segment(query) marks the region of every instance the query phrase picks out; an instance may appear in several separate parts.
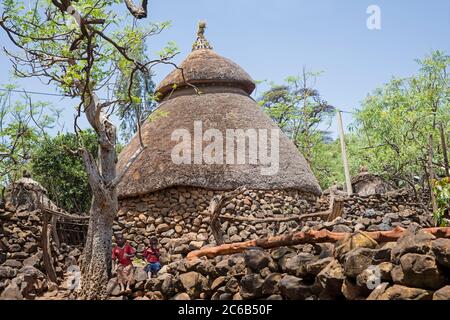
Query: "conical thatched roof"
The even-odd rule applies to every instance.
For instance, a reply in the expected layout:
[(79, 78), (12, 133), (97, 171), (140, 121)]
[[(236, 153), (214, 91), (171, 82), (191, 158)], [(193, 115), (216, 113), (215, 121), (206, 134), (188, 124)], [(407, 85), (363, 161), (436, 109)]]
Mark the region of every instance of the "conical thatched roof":
[[(171, 157), (172, 148), (180, 142), (171, 140), (172, 133), (178, 129), (187, 129), (194, 138), (194, 122), (201, 120), (204, 132), (208, 129), (218, 129), (225, 138), (226, 129), (270, 129), (277, 129), (276, 124), (267, 116), (250, 96), (255, 86), (249, 75), (235, 63), (220, 56), (211, 49), (209, 44), (200, 32), (192, 52), (181, 65), (183, 72), (176, 70), (170, 73), (156, 89), (163, 97), (156, 114), (146, 121), (142, 128), (142, 139), (146, 148), (129, 170), (118, 188), (120, 198), (136, 196), (173, 186), (189, 186), (217, 190), (228, 190), (244, 185), (251, 189), (269, 190), (274, 189), (295, 189), (319, 195), (321, 190), (307, 163), (295, 146), (284, 134), (280, 133), (279, 146), (279, 169), (276, 175), (261, 175), (261, 164), (175, 164)], [(119, 156), (118, 170), (122, 170), (127, 162), (140, 147), (139, 138), (137, 134)], [(211, 143), (203, 142), (203, 148)]]

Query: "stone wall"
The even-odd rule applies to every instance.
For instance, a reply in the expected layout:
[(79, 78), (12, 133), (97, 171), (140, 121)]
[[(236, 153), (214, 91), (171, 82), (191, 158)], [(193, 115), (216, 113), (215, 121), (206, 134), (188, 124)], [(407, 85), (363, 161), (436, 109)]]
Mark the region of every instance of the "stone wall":
[[(174, 261), (191, 250), (197, 249), (207, 244), (215, 244), (209, 227), (210, 217), (201, 214), (207, 212), (211, 199), (214, 195), (223, 193), (199, 188), (175, 187), (156, 192), (143, 197), (121, 200), (120, 209), (114, 227), (114, 232), (123, 232), (131, 243), (141, 253), (149, 243), (149, 237), (154, 235), (158, 237), (165, 259)], [(315, 211), (315, 197), (295, 190), (284, 190), (282, 191), (246, 191), (227, 204), (222, 210), (222, 214), (234, 216), (261, 218), (283, 216), (289, 214), (301, 214)], [(238, 242), (283, 232), (299, 227), (297, 223), (293, 222), (277, 224), (269, 223), (250, 224), (239, 222), (224, 222), (222, 226), (226, 233), (226, 242)]]
[[(114, 232), (123, 232), (140, 254), (149, 244), (149, 237), (158, 236), (163, 254), (163, 262), (167, 263), (181, 258), (191, 251), (206, 245), (214, 245), (215, 242), (209, 227), (210, 217), (203, 215), (207, 210), (212, 197), (223, 192), (189, 187), (176, 187), (155, 192), (145, 196), (121, 200), (119, 213), (114, 226)], [(346, 222), (344, 226), (338, 219), (333, 223), (325, 223), (325, 227), (337, 232), (352, 232), (356, 230), (387, 230), (397, 226), (407, 227), (412, 220), (425, 227), (431, 223), (430, 216), (423, 214), (424, 210), (406, 189), (379, 195), (373, 195), (364, 197), (353, 195), (345, 200), (343, 217)], [(324, 196), (319, 199), (295, 190), (278, 190), (276, 191), (246, 191), (228, 203), (222, 210), (222, 214), (228, 215), (261, 219), (272, 217), (301, 214), (327, 210), (329, 206), (329, 196)], [(282, 223), (261, 223), (223, 222), (222, 228), (226, 233), (225, 242), (237, 242), (284, 233), (297, 229), (305, 230), (309, 228), (324, 227), (322, 223), (316, 219), (312, 219), (300, 226), (294, 221)]]
[[(33, 208), (22, 204), (17, 208), (11, 205), (7, 205), (5, 209), (0, 209), (0, 300), (5, 299), (35, 299), (39, 296), (47, 292), (56, 285), (49, 282), (47, 279), (43, 261), (43, 252), (41, 247), (43, 222), (40, 210), (30, 210)], [(81, 248), (72, 247), (64, 244), (58, 247), (52, 240), (51, 247), (53, 260), (58, 282), (62, 283), (66, 271), (69, 266), (77, 265), (81, 252)]]

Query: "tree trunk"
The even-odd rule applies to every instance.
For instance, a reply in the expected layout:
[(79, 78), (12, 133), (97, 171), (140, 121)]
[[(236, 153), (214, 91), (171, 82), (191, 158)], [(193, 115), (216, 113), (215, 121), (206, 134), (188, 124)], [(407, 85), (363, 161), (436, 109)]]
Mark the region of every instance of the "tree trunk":
[(118, 209), (118, 204), (116, 174), (116, 128), (108, 119), (103, 111), (104, 107), (94, 93), (85, 98), (86, 112), (87, 119), (96, 132), (99, 140), (98, 161), (94, 160), (91, 154), (83, 147), (81, 151), (93, 196), (91, 207), (87, 238), (81, 264), (81, 298), (90, 300), (94, 299), (98, 300), (107, 298), (107, 285), (111, 271), (112, 233), (113, 221)]
[(111, 274), (111, 261), (112, 239), (112, 229), (114, 217), (117, 210), (117, 203), (98, 203), (98, 199), (94, 199), (90, 214), (91, 216), (89, 224), (87, 238), (83, 256), (81, 268), (82, 280), (82, 298), (92, 300), (107, 299), (107, 293), (106, 286)]

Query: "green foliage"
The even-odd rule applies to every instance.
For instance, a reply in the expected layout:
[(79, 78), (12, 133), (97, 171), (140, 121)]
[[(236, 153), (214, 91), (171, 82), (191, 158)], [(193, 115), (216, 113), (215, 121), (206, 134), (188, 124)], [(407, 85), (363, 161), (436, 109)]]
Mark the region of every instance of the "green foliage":
[[(88, 184), (88, 180), (83, 161), (79, 155), (72, 152), (78, 149), (79, 146), (76, 135), (69, 133), (67, 134), (60, 134), (52, 138), (43, 140), (36, 148), (31, 160), (31, 169), (33, 174), (33, 178), (39, 182), (48, 190), (50, 199), (54, 201), (61, 207), (72, 212), (84, 212), (88, 211), (91, 201), (91, 192)], [(97, 137), (93, 131), (84, 131), (82, 135), (83, 143), (93, 156), (97, 154)]]
[(447, 225), (445, 218), (449, 214), (450, 210), (450, 178), (448, 177), (439, 180), (434, 180), (433, 185), (433, 191), (435, 195), (436, 199), (436, 203), (438, 207), (438, 211), (434, 212), (434, 217), (438, 225), (443, 227)]
[[(45, 131), (53, 127), (58, 111), (49, 104), (41, 102), (32, 102), (28, 97), (22, 96), (18, 99), (13, 100), (11, 91), (0, 92), (0, 186), (4, 188), (22, 176), (22, 171), (28, 169), (29, 160), (34, 149), (42, 138), (46, 135)], [(4, 88), (11, 90), (17, 88), (13, 85), (9, 85)]]
[(420, 69), (418, 74), (406, 79), (394, 79), (384, 86), (376, 90), (364, 100), (361, 110), (357, 112), (355, 122), (351, 128), (359, 138), (360, 151), (354, 155), (361, 164), (367, 165), (370, 171), (385, 176), (388, 180), (401, 181), (406, 181), (411, 185), (414, 176), (424, 177), (427, 170), (428, 149), (430, 133), (433, 137), (434, 155), (433, 162), (436, 166), (437, 173), (442, 174), (443, 163), (442, 150), (440, 143), (439, 125), (443, 126), (445, 132), (449, 132), (450, 112), (450, 97), (448, 69), (450, 62), (450, 57), (438, 51), (419, 62)]
[(264, 110), (293, 141), (305, 157), (322, 186), (327, 188), (335, 177), (334, 175), (330, 175), (330, 168), (328, 164), (334, 161), (335, 150), (335, 146), (331, 143), (328, 132), (321, 128), (328, 126), (333, 115), (336, 110), (322, 98), (318, 91), (310, 86), (316, 83), (319, 73), (310, 72), (303, 70), (302, 76), (289, 76), (283, 85), (271, 84), (271, 88), (263, 93), (259, 99), (259, 103)]

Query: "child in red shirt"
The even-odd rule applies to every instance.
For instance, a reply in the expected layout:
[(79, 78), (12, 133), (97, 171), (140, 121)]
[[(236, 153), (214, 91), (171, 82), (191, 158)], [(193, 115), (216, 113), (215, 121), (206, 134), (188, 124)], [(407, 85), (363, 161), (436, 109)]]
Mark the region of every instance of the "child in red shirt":
[(115, 237), (115, 241), (117, 245), (112, 249), (113, 270), (115, 270), (117, 274), (118, 282), (120, 286), (122, 292), (126, 291), (130, 291), (130, 286), (132, 281), (133, 271), (132, 258), (135, 256), (136, 250), (128, 244), (122, 234), (117, 234)]
[(150, 240), (150, 247), (146, 249), (143, 253), (143, 256), (147, 262), (148, 263), (144, 269), (145, 273), (146, 271), (149, 279), (156, 276), (158, 272), (161, 268), (160, 260), (159, 259), (160, 255), (160, 251), (157, 247), (158, 241), (156, 237), (152, 237)]

